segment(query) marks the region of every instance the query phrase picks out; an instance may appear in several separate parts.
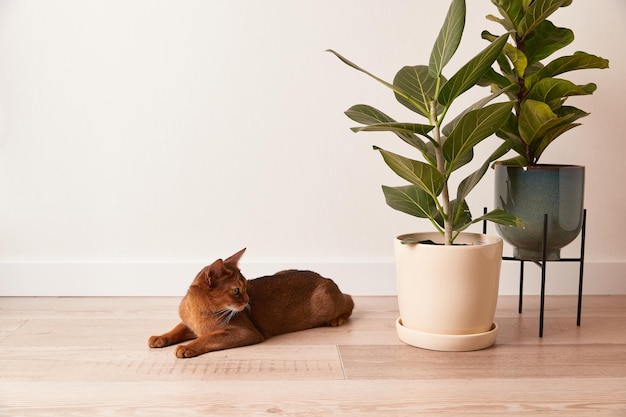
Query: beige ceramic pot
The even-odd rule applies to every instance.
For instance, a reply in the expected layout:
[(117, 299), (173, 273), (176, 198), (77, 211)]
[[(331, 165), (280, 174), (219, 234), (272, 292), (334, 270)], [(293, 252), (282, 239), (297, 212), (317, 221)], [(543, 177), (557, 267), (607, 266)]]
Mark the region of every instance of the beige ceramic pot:
[(452, 246), (422, 243), (402, 245), (401, 240), (408, 237), (421, 241), (443, 242), (439, 232), (402, 235), (397, 238), (395, 244), (399, 311), (400, 315), (396, 325), (400, 339), (411, 345), (428, 349), (450, 351), (476, 350), (488, 347), (494, 343), (498, 328), (494, 318), (498, 295), (503, 240), (495, 236), (470, 233), (462, 233)]

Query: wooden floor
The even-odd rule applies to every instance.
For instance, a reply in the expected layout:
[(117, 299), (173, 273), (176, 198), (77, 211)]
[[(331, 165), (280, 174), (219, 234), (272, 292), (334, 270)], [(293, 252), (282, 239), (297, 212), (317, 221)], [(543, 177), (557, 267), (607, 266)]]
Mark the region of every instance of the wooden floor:
[(340, 328), (321, 328), (274, 338), (258, 345), (207, 354), (193, 359), (176, 359), (173, 347), (151, 350), (146, 343), (148, 336), (166, 331), (176, 323), (178, 298), (0, 298), (0, 416), (325, 416), (626, 416), (626, 296), (589, 296), (584, 298), (582, 327), (576, 328), (576, 297), (547, 297), (544, 335), (538, 339), (538, 297), (526, 296), (524, 314), (518, 315), (516, 297), (501, 297), (496, 319), (501, 329), (495, 346), (482, 351), (462, 353), (441, 353), (409, 347), (396, 338), (394, 323), (398, 311), (394, 297), (357, 297), (353, 318)]

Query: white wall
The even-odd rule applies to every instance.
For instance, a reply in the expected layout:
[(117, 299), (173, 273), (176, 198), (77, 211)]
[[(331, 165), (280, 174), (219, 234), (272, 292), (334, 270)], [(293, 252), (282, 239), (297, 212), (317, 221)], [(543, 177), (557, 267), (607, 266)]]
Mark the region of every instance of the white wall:
[[(234, 0), (230, 1), (78, 0), (1, 0), (0, 11), (0, 295), (181, 295), (199, 267), (247, 246), (242, 266), (249, 278), (287, 267), (310, 267), (333, 276), (345, 290), (357, 294), (393, 294), (395, 290), (392, 245), (393, 235), (429, 227), (428, 223), (391, 210), (384, 203), (379, 184), (401, 184), (371, 149), (373, 143), (399, 150), (407, 150), (388, 134), (351, 134), (352, 123), (341, 113), (352, 104), (368, 102), (399, 118), (406, 114), (385, 88), (347, 67), (323, 50), (332, 47), (389, 81), (402, 65), (425, 63), (449, 2), (406, 0)], [(544, 161), (587, 165), (586, 205), (589, 210), (586, 293), (625, 293), (626, 244), (621, 235), (626, 228), (622, 183), (626, 176), (623, 104), (626, 57), (622, 49), (626, 3), (621, 0), (578, 1), (553, 17), (556, 24), (573, 28), (578, 37), (573, 47), (610, 58), (611, 70), (583, 72), (579, 82), (598, 82), (597, 94), (575, 102), (593, 114), (546, 153)], [(470, 1), (463, 45), (464, 50), (450, 65), (462, 63), (484, 46), (479, 34), (482, 29), (501, 30), (483, 17), (493, 11), (490, 1)], [(550, 280), (551, 293), (575, 293), (576, 267), (555, 265)], [(469, 200), (476, 213), (493, 201), (491, 172)], [(502, 293), (515, 293), (517, 266), (504, 265)], [(536, 291), (536, 284), (529, 282), (529, 292)]]

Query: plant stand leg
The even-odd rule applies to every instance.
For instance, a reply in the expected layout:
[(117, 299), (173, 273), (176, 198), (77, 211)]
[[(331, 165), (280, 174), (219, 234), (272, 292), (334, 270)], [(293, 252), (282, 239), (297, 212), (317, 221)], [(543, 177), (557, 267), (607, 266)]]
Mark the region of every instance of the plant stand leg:
[(520, 259), (520, 281), (519, 292), (518, 313), (522, 315), (523, 305), (523, 298), (524, 278), (524, 261)]
[(546, 263), (547, 253), (547, 236), (548, 216), (547, 212), (544, 216), (543, 239), (542, 255), (541, 270), (541, 289), (540, 312), (539, 337), (543, 337), (544, 306), (545, 304), (545, 291), (546, 273), (546, 269), (547, 261)]
[(582, 294), (583, 288), (584, 259), (585, 253), (586, 224), (587, 212), (585, 208), (583, 211), (583, 222), (581, 236), (580, 264), (579, 275), (578, 301), (577, 318), (577, 326), (581, 325)]

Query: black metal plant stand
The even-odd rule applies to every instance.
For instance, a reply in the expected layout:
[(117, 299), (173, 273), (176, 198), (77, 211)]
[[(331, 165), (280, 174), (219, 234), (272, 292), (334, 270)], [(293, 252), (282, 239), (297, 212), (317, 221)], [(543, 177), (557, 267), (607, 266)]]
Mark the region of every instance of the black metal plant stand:
[[(502, 259), (506, 261), (516, 261), (520, 262), (520, 282), (519, 293), (518, 312), (522, 314), (523, 298), (524, 270), (525, 262), (532, 262), (541, 268), (541, 284), (540, 307), (539, 330), (539, 337), (543, 337), (543, 330), (545, 297), (546, 269), (547, 262), (579, 262), (579, 278), (578, 295), (577, 318), (577, 326), (581, 325), (582, 294), (583, 286), (584, 261), (585, 249), (586, 225), (586, 208), (583, 211), (583, 220), (581, 234), (580, 256), (576, 258), (561, 258), (557, 260), (547, 260), (547, 238), (548, 214), (544, 214), (544, 220), (542, 242), (542, 259), (539, 261), (503, 256)], [(483, 234), (486, 234), (486, 222), (483, 222)], [(487, 210), (485, 207), (485, 214)]]

